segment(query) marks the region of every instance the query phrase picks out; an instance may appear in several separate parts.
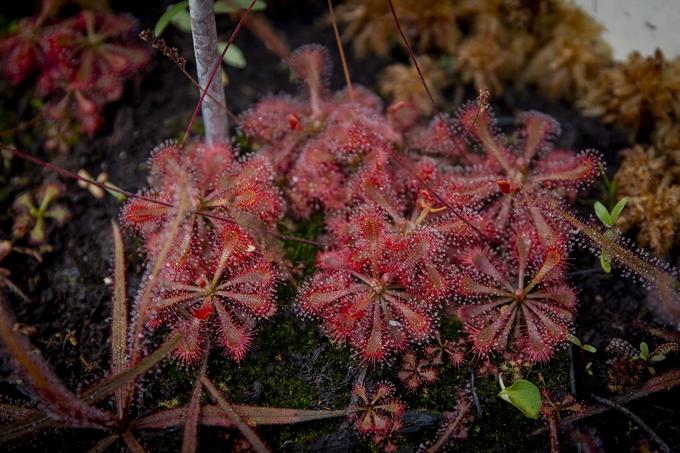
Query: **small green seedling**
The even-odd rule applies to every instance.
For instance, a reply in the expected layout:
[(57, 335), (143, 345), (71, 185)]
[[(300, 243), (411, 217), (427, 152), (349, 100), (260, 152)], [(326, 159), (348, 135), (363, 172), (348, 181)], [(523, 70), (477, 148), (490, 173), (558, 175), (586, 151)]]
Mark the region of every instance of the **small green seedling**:
[[(609, 211), (601, 202), (597, 201), (594, 204), (595, 213), (598, 218), (607, 229), (604, 234), (609, 239), (615, 239), (617, 232), (613, 229), (629, 199), (625, 197), (616, 203), (616, 205)], [(611, 273), (611, 262), (612, 258), (610, 254), (603, 249), (600, 253), (600, 263), (603, 270), (607, 273)]]
[(647, 368), (650, 374), (654, 375), (657, 371), (651, 366), (651, 362), (652, 363), (660, 362), (666, 359), (666, 355), (656, 350), (650, 354), (649, 347), (646, 342), (640, 342), (639, 355), (634, 359), (644, 361), (650, 363)]
[(26, 192), (19, 195), (15, 200), (13, 204), (13, 215), (14, 219), (13, 230), (13, 234), (16, 239), (20, 239), (28, 234), (31, 244), (43, 244), (46, 240), (46, 220), (54, 220), (58, 225), (62, 225), (68, 220), (69, 214), (66, 208), (58, 204), (54, 203), (62, 194), (63, 190), (62, 186), (56, 183), (45, 183), (39, 188), (35, 194), (31, 192)]
[(499, 374), (499, 382), (501, 389), (498, 396), (511, 404), (521, 411), (527, 417), (533, 419), (538, 419), (542, 402), (540, 392), (538, 388), (529, 381), (522, 379), (517, 380), (509, 387), (505, 387), (502, 377)]
[(585, 371), (589, 376), (593, 376), (592, 363), (593, 362), (588, 362), (585, 367)]
[(593, 346), (589, 344), (583, 344), (576, 336), (569, 334), (568, 339), (570, 342), (584, 351), (592, 353), (596, 353), (597, 349)]

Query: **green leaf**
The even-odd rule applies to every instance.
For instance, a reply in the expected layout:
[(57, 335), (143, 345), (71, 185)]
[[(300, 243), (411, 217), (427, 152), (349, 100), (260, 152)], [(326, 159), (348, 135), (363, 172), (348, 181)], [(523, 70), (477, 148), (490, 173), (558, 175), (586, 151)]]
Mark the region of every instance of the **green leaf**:
[(171, 22), (175, 27), (184, 32), (187, 33), (191, 32), (191, 18), (190, 14), (188, 10), (180, 10), (171, 20)]
[(622, 211), (626, 205), (629, 200), (629, 197), (625, 197), (620, 200), (617, 203), (612, 209), (610, 216), (611, 217), (612, 225), (614, 225), (617, 221)]
[(596, 201), (594, 204), (594, 209), (597, 217), (605, 226), (610, 227), (613, 225), (612, 219), (606, 207), (600, 202)]
[(611, 259), (610, 255), (606, 252), (605, 251), (601, 251), (600, 258), (600, 262), (601, 266), (605, 273), (610, 273), (611, 271)]
[[(219, 0), (214, 3), (214, 14), (227, 14), (237, 12), (241, 10), (246, 9), (250, 6), (251, 0)], [(253, 5), (252, 11), (263, 11), (266, 7), (266, 2), (259, 0)]]
[(154, 34), (159, 37), (165, 29), (169, 24), (172, 19), (182, 10), (187, 11), (188, 5), (188, 0), (168, 6), (166, 10), (160, 17), (157, 22), (154, 29)]
[(534, 384), (524, 379), (520, 379), (514, 382), (512, 386), (505, 388), (502, 379), (500, 379), (502, 390), (497, 395), (517, 408), (527, 417), (533, 419), (538, 419), (539, 414), (542, 402), (539, 390)]
[(662, 361), (666, 359), (666, 356), (662, 354), (658, 354), (653, 356), (652, 356), (650, 360), (653, 362), (658, 362)]
[(585, 367), (585, 370), (588, 375), (593, 376), (592, 363), (593, 362), (588, 362)]
[(582, 348), (584, 350), (591, 353), (596, 353), (597, 351), (597, 349), (593, 346), (589, 344), (585, 344)]
[[(245, 57), (243, 53), (239, 48), (232, 44), (227, 51), (224, 57), (224, 61), (227, 65), (238, 68), (244, 68), (246, 65), (246, 61)], [(223, 42), (218, 42), (218, 50), (220, 54), (224, 51), (227, 43)]]
[(579, 347), (582, 347), (582, 342), (575, 336), (571, 334), (569, 334), (568, 337), (568, 341), (575, 345)]
[(641, 342), (640, 345), (640, 357), (644, 360), (648, 360), (649, 358), (649, 348), (646, 342)]

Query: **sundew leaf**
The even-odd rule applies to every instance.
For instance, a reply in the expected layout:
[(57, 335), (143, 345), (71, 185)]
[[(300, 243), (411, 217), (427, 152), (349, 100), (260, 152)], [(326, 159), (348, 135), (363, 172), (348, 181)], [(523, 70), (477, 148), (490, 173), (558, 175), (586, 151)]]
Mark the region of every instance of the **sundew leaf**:
[[(128, 333), (126, 279), (125, 256), (124, 246), (120, 229), (116, 223), (112, 221), (112, 229), (114, 241), (114, 273), (112, 327), (111, 342), (112, 351), (111, 360), (111, 371), (115, 374), (121, 373), (128, 365), (127, 360), (128, 356), (127, 343)], [(126, 389), (120, 388), (115, 391), (115, 396), (118, 416), (122, 418), (124, 414), (124, 409)]]
[(208, 378), (202, 375), (201, 381), (206, 390), (211, 394), (224, 414), (239, 430), (248, 441), (256, 452), (261, 453), (269, 452), (269, 449), (250, 426), (244, 422), (240, 415), (234, 410), (233, 406), (226, 401)]
[(156, 24), (154, 29), (154, 33), (156, 36), (160, 36), (170, 23), (173, 18), (179, 13), (184, 10), (186, 13), (188, 6), (188, 0), (187, 0), (168, 6), (165, 12), (161, 15)]
[[(197, 451), (198, 438), (197, 436), (201, 406), (201, 398), (203, 386), (199, 378), (197, 379), (193, 391), (191, 400), (186, 413), (182, 443), (182, 453), (193, 453)], [(202, 377), (205, 373), (206, 364), (204, 360), (200, 373)]]
[[(347, 410), (313, 410), (232, 405), (234, 409), (248, 425), (254, 426), (269, 425), (287, 425), (348, 416)], [(186, 417), (191, 408), (187, 405), (181, 407), (163, 410), (146, 416), (133, 422), (135, 429), (165, 429), (182, 426), (186, 423)], [(202, 426), (225, 427), (232, 427), (236, 425), (225, 415), (220, 407), (216, 405), (203, 405), (200, 410), (199, 422)]]
[(0, 342), (4, 347), (9, 356), (16, 362), (17, 371), (21, 372), (37, 394), (39, 401), (49, 408), (50, 412), (56, 415), (59, 422), (63, 422), (72, 427), (87, 427), (106, 428), (113, 423), (113, 415), (108, 412), (90, 406), (77, 398), (71, 391), (67, 389), (43, 357), (39, 354), (34, 353), (31, 344), (25, 336), (14, 331), (13, 326), (15, 321), (13, 315), (6, 306), (4, 297), (0, 292)]
[(532, 383), (523, 379), (519, 379), (509, 387), (504, 387), (501, 379), (502, 391), (497, 395), (517, 408), (527, 417), (533, 419), (538, 419), (542, 401), (538, 388)]
[(183, 334), (178, 334), (165, 342), (153, 352), (137, 363), (121, 372), (104, 378), (101, 383), (95, 385), (81, 394), (81, 398), (89, 402), (93, 402), (98, 401), (110, 393), (121, 387), (133, 379), (147, 371), (170, 354), (183, 338)]

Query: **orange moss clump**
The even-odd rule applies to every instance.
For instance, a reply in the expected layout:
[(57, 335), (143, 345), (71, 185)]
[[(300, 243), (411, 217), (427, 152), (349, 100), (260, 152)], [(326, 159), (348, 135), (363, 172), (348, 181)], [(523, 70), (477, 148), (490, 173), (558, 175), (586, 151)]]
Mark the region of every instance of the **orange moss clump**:
[(574, 100), (584, 95), (589, 85), (603, 69), (612, 63), (611, 47), (601, 37), (603, 28), (578, 7), (561, 3), (556, 14), (551, 14), (542, 26), (541, 32), (546, 34), (545, 41), (533, 55), (520, 78), (520, 84), (533, 83), (547, 96), (553, 99), (562, 99)]
[(640, 228), (636, 239), (640, 245), (651, 249), (658, 254), (666, 252), (677, 242), (680, 225), (680, 150), (663, 153), (652, 147), (636, 146), (623, 152), (624, 161), (615, 178), (621, 196), (629, 196), (629, 201), (620, 218), (619, 225), (625, 230), (635, 227)]
[[(449, 1), (430, 2), (425, 8), (421, 0), (393, 0), (394, 6), (398, 13), (401, 25), (416, 49), (421, 52), (437, 50), (449, 53), (454, 52), (461, 36), (455, 17), (454, 3)], [(385, 57), (394, 45), (400, 42), (387, 1), (380, 0), (348, 0), (338, 7), (336, 13), (339, 20), (348, 24), (344, 34), (345, 39), (351, 39), (355, 50), (359, 56), (365, 56), (369, 51)]]
[[(674, 70), (678, 63), (669, 63), (658, 49), (653, 56), (644, 57), (637, 52), (631, 53), (627, 61), (601, 72), (597, 79), (590, 85), (584, 97), (577, 103), (586, 115), (601, 117), (604, 122), (617, 125), (627, 130), (633, 140), (642, 129), (652, 128), (657, 122), (661, 124), (675, 123), (672, 110), (680, 111), (678, 97), (680, 85), (680, 75)], [(659, 137), (657, 132), (657, 140), (665, 140), (664, 136)]]
[[(611, 63), (611, 50), (601, 38), (602, 27), (577, 7), (560, 0), (465, 0), (461, 1), (441, 0), (425, 9), (417, 0), (394, 0), (395, 9), (406, 35), (419, 53), (439, 54), (451, 57), (451, 67), (464, 83), (473, 83), (476, 89), (485, 89), (496, 95), (501, 93), (503, 84), (517, 80), (522, 84), (536, 84), (550, 97), (573, 99), (581, 96), (600, 70)], [(347, 0), (338, 9), (338, 19), (346, 24), (345, 39), (351, 39), (358, 56), (365, 56), (369, 51), (385, 57), (399, 42), (399, 37), (387, 2), (376, 0)]]
[[(413, 66), (404, 64), (392, 64), (385, 69), (380, 76), (379, 84), (380, 94), (397, 102), (403, 102), (416, 109), (424, 115), (430, 115), (434, 113), (432, 104), (429, 99), (417, 72)], [(431, 91), (435, 100), (439, 104), (442, 100), (442, 90), (448, 86), (451, 79), (440, 65), (428, 56), (421, 56), (418, 60), (427, 85)]]

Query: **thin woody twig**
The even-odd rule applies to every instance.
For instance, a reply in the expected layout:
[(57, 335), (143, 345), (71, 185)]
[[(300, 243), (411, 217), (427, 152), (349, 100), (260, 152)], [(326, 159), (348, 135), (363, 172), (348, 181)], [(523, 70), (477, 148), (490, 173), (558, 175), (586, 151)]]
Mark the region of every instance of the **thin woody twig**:
[(660, 437), (658, 434), (638, 416), (628, 409), (620, 405), (615, 402), (596, 395), (590, 395), (594, 400), (625, 415), (637, 424), (642, 430), (646, 432), (649, 436), (661, 449), (665, 453), (670, 453), (671, 449)]

